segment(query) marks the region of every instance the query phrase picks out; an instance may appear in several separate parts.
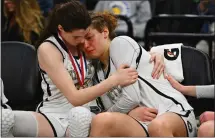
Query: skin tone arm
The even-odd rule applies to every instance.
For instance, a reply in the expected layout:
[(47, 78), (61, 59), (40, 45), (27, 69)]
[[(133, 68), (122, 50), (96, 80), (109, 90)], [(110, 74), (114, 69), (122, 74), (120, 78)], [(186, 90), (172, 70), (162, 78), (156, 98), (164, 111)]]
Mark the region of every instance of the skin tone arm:
[[(134, 83), (137, 79), (137, 72), (133, 69), (129, 68), (124, 69), (120, 69), (115, 73), (107, 79), (100, 83), (92, 87), (87, 88), (79, 90), (77, 90), (75, 86), (71, 77), (68, 72), (65, 68), (63, 62), (63, 58), (60, 52), (51, 44), (47, 42), (46, 42), (42, 44), (41, 45), (38, 50), (38, 58), (40, 67), (46, 72), (53, 82), (57, 87), (63, 93), (70, 103), (74, 105), (75, 106), (79, 106), (91, 101), (103, 94), (109, 90), (113, 87), (120, 85), (122, 86)], [(125, 66), (120, 67), (125, 68)]]
[(176, 81), (172, 76), (168, 75), (166, 75), (166, 79), (169, 81), (173, 88), (174, 88), (182, 93), (182, 94), (190, 96), (196, 97), (196, 87), (194, 86), (185, 86)]

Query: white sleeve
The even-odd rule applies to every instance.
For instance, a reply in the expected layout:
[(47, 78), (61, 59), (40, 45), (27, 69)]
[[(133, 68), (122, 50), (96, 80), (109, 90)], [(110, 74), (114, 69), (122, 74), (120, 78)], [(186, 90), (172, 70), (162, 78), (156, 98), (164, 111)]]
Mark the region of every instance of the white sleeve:
[[(134, 43), (131, 42), (126, 39), (120, 37), (116, 37), (111, 43), (110, 50), (110, 57), (116, 69), (122, 64), (125, 63), (131, 66), (132, 67), (136, 68), (136, 60), (139, 54), (139, 46)], [(140, 90), (139, 89), (138, 81), (133, 84), (126, 87), (122, 88), (122, 95), (120, 98), (108, 111), (112, 112), (116, 112), (127, 113), (137, 106), (139, 105)]]
[(215, 86), (213, 85), (208, 85), (206, 86), (196, 86), (196, 95), (198, 99), (201, 98), (214, 98), (214, 94), (215, 88), (214, 89)]
[(112, 40), (110, 47), (110, 57), (114, 64), (117, 69), (121, 64), (127, 64), (134, 68), (136, 68), (136, 60), (140, 52), (140, 48), (138, 44), (132, 39), (128, 37), (116, 37), (116, 38)]
[(139, 105), (139, 100), (138, 100), (140, 96), (137, 89), (140, 89), (135, 85), (138, 85), (138, 82), (135, 83), (135, 84), (127, 86), (127, 87), (122, 88), (122, 95), (113, 106), (108, 109), (109, 112), (119, 112), (124, 113), (126, 114), (137, 106)]

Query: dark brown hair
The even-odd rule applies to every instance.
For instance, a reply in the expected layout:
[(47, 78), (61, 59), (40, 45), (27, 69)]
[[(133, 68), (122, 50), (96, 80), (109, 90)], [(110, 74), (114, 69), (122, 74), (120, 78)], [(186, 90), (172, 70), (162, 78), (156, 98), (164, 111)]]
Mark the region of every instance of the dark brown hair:
[(89, 14), (85, 6), (80, 3), (80, 2), (75, 0), (71, 0), (71, 1), (65, 3), (59, 4), (56, 5), (48, 19), (48, 23), (47, 23), (44, 31), (37, 45), (39, 46), (43, 41), (52, 35), (57, 33), (58, 31), (58, 25), (61, 25), (66, 32), (68, 32), (72, 31), (76, 29), (87, 29), (88, 27), (91, 23), (91, 19)]
[(116, 37), (115, 30), (118, 24), (117, 21), (117, 17), (114, 15), (110, 13), (105, 11), (106, 12), (98, 12), (90, 13), (92, 21), (91, 26), (95, 29), (101, 33), (105, 27), (107, 27), (109, 31), (109, 36), (110, 40), (111, 40)]

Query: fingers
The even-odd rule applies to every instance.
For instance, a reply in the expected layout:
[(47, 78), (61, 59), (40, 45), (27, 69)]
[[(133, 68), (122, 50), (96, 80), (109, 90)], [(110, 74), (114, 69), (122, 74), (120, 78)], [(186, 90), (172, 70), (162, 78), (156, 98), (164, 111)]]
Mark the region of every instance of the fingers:
[(132, 75), (132, 80), (137, 80), (138, 79), (138, 75), (134, 75), (133, 77)]
[(148, 112), (147, 111), (146, 116), (153, 118), (154, 118), (158, 115), (150, 112)]
[(131, 67), (127, 64), (121, 64), (119, 67), (119, 69), (123, 69)]
[[(153, 76), (154, 80), (156, 77), (158, 79), (160, 77), (159, 73), (161, 72), (162, 74), (164, 66), (164, 65), (157, 63), (157, 67), (156, 64), (154, 68), (155, 70)], [(158, 66), (158, 64), (159, 64), (159, 65)]]
[(165, 79), (167, 79), (168, 75), (166, 72), (165, 67), (164, 68), (163, 74)]
[(144, 120), (142, 121), (147, 122), (151, 121), (156, 117), (152, 118), (154, 117), (145, 116)]
[[(165, 66), (163, 65), (159, 72), (157, 76), (157, 79), (159, 79), (159, 77), (160, 77), (162, 73), (164, 73)], [(165, 79), (165, 74), (164, 77)]]
[(150, 63), (154, 61), (156, 56), (152, 53), (149, 54), (151, 54)]
[(157, 71), (159, 64), (155, 64), (152, 72), (152, 76), (154, 79), (155, 73)]
[(152, 113), (156, 114), (157, 115), (158, 114), (158, 110), (154, 108), (148, 108), (147, 110)]
[(154, 75), (158, 77), (155, 78), (159, 79), (161, 75), (164, 71), (165, 66), (164, 65), (160, 65), (160, 66), (157, 72), (159, 73)]
[(172, 86), (174, 84), (174, 80), (172, 76), (170, 75), (166, 75), (167, 80), (169, 81)]
[(166, 74), (166, 78), (171, 84), (172, 80), (172, 76), (168, 74)]
[(133, 76), (138, 75), (138, 72), (136, 71), (132, 71), (134, 72), (129, 72), (129, 75)]
[(136, 82), (138, 78), (136, 78), (132, 80), (131, 83), (132, 84)]

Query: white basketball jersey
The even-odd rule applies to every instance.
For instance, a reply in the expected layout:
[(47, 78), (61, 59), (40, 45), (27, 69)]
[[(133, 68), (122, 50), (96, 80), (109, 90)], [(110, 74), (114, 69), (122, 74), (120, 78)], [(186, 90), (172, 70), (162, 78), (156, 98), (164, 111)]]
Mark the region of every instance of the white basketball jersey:
[[(158, 113), (165, 112), (168, 110), (173, 110), (176, 112), (191, 110), (193, 109), (188, 103), (185, 97), (179, 92), (172, 87), (166, 78), (165, 80), (163, 75), (158, 79), (153, 79), (151, 75), (154, 65), (154, 63), (149, 63), (151, 55), (140, 46), (132, 39), (126, 36), (119, 36), (114, 39), (111, 43), (110, 50), (110, 54), (109, 71), (105, 74), (110, 75), (115, 72), (118, 67), (122, 64), (127, 64), (134, 68), (138, 68), (137, 69), (139, 76), (139, 78), (137, 82), (121, 89), (117, 89), (110, 91), (106, 94), (101, 97), (104, 105), (108, 111), (127, 113), (132, 109), (138, 106), (145, 106), (158, 109)], [(102, 78), (101, 68), (97, 70), (97, 74), (98, 78), (97, 81), (104, 79), (104, 73)], [(140, 60), (137, 59), (140, 58)]]
[[(61, 117), (65, 117), (70, 109), (74, 107), (66, 98), (63, 94), (56, 86), (45, 72), (41, 70), (42, 80), (42, 81), (41, 85), (44, 92), (43, 100), (38, 107), (39, 112), (46, 113), (53, 113), (57, 114)], [(67, 52), (67, 48), (65, 46), (64, 42), (56, 35), (54, 35), (45, 40), (45, 42), (49, 42), (53, 44), (61, 53), (63, 57), (63, 60), (64, 66), (68, 71), (73, 80), (74, 83), (77, 89), (81, 88), (80, 87), (75, 70), (74, 69), (70, 60), (70, 58)], [(84, 58), (85, 60), (84, 65), (86, 72), (84, 83), (84, 88), (89, 87), (93, 85), (92, 78), (94, 74), (95, 71), (91, 61)], [(82, 106), (89, 108), (90, 104), (91, 105), (95, 106), (96, 104), (95, 100), (93, 101), (88, 103)], [(77, 56), (76, 58), (74, 55), (74, 57), (78, 63), (79, 65), (80, 60)]]

